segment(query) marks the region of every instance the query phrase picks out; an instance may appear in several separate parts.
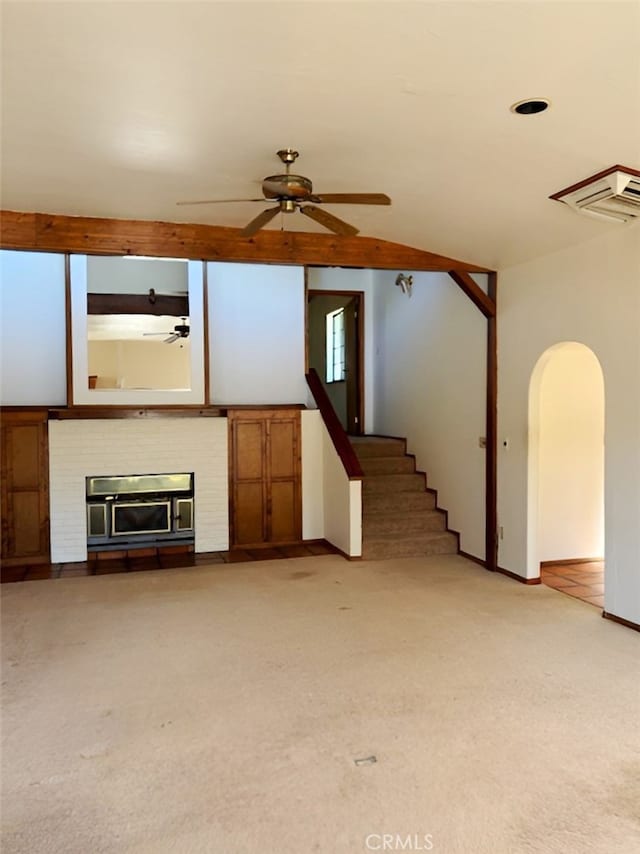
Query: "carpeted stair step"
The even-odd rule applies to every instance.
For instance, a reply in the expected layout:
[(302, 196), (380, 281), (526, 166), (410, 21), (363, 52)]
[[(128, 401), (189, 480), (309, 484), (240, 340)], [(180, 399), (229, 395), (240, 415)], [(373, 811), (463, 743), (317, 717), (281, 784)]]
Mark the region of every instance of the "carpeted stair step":
[(424, 510), (415, 512), (367, 512), (363, 519), (363, 536), (367, 539), (384, 534), (400, 534), (408, 536), (437, 531), (444, 531), (446, 527), (446, 514), (439, 510)]
[(358, 457), (361, 459), (380, 456), (384, 457), (395, 456), (404, 456), (406, 449), (406, 443), (401, 439), (397, 439), (380, 437), (361, 436), (363, 437), (351, 437), (351, 443)]
[(365, 457), (359, 460), (365, 475), (389, 474), (402, 473), (415, 473), (415, 461), (413, 457), (396, 455), (388, 457)]
[(395, 511), (410, 512), (420, 510), (429, 510), (435, 508), (435, 497), (434, 493), (422, 491), (396, 492), (368, 492), (363, 490), (362, 500), (363, 504), (363, 515), (365, 520), (370, 513), (386, 511)]
[(458, 539), (456, 535), (447, 531), (408, 536), (395, 534), (386, 534), (373, 537), (366, 537), (363, 542), (363, 559), (383, 559), (399, 557), (415, 557), (442, 554), (456, 554), (458, 550)]
[(458, 536), (446, 529), (446, 513), (436, 508), (436, 494), (426, 490), (426, 476), (415, 471), (415, 458), (407, 454), (405, 440), (366, 436), (353, 438), (352, 443), (363, 470), (362, 493), (362, 518), (363, 558), (373, 560), (400, 557), (415, 557), (442, 554), (454, 554), (458, 552)]
[(404, 474), (366, 475), (363, 481), (363, 486), (362, 490), (363, 494), (398, 492), (416, 491), (417, 492), (425, 490), (425, 478), (423, 474), (409, 473)]

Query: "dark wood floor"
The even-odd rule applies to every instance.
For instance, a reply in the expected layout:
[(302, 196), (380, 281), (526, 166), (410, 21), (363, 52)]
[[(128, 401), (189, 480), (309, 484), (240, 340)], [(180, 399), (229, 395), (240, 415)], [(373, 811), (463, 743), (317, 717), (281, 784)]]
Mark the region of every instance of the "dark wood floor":
[(541, 567), (541, 581), (546, 585), (566, 594), (604, 609), (604, 561), (591, 561), (593, 562), (577, 563), (554, 564)]
[(232, 563), (303, 557), (336, 553), (336, 549), (326, 542), (316, 542), (295, 545), (254, 549), (237, 549), (221, 552), (198, 553), (160, 549), (132, 551), (117, 557), (96, 555), (87, 562), (75, 563), (42, 564), (8, 567), (3, 566), (0, 573), (2, 583), (98, 575), (208, 565), (216, 563)]

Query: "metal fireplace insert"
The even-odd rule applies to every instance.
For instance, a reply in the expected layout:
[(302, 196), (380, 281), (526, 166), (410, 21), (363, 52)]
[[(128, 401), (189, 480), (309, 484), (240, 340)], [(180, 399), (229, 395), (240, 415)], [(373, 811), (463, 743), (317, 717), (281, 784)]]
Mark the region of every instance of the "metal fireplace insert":
[(191, 545), (194, 541), (194, 473), (174, 473), (170, 474), (98, 476), (86, 477), (87, 527), (87, 541), (89, 550), (116, 549), (127, 549), (175, 543)]

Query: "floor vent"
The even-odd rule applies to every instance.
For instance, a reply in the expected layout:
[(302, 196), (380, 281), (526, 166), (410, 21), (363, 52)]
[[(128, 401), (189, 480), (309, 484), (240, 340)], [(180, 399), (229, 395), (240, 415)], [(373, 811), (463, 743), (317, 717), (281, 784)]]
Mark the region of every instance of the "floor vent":
[(626, 167), (616, 165), (554, 194), (549, 198), (565, 203), (577, 211), (602, 219), (628, 221), (640, 216), (640, 171)]

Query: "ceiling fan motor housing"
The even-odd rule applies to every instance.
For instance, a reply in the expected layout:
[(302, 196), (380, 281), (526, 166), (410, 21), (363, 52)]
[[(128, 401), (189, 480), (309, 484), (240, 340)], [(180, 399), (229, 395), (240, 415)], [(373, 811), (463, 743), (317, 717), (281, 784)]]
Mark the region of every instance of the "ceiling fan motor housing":
[(278, 175), (270, 176), (264, 179), (262, 187), (265, 199), (294, 198), (305, 199), (312, 194), (312, 184), (311, 180), (303, 176), (289, 174)]

